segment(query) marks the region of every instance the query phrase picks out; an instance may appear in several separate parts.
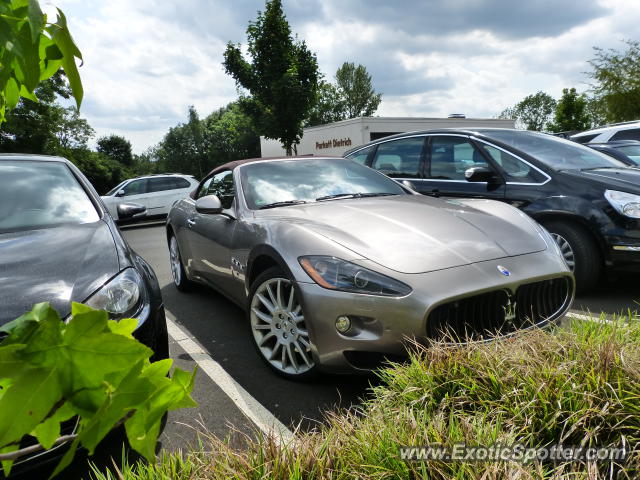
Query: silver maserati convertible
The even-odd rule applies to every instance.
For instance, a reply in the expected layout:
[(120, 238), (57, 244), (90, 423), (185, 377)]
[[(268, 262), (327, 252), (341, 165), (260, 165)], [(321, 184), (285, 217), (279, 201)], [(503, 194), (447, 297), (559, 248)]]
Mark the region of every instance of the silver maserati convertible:
[(177, 289), (185, 291), (197, 282), (214, 288), (247, 310), (251, 335), (260, 356), (278, 373), (293, 378), (303, 378), (319, 370), (343, 372), (373, 368), (383, 360), (404, 354), (407, 339), (480, 340), (547, 324), (561, 317), (572, 304), (574, 280), (554, 241), (546, 230), (516, 208), (497, 201), (478, 199), (448, 199), (417, 195), (410, 188), (350, 159), (302, 157), (235, 161), (213, 170), (188, 198), (178, 201), (168, 215), (167, 230), (172, 275)]

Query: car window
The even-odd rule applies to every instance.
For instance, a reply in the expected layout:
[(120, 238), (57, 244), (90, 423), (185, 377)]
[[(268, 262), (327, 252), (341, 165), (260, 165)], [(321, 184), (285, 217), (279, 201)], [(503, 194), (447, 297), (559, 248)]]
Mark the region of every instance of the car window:
[(375, 145), (372, 145), (349, 155), (346, 157), (360, 164), (364, 165), (369, 155), (375, 147)]
[(0, 161), (0, 233), (38, 228), (63, 224), (79, 224), (97, 222), (100, 217), (92, 201), (67, 165), (57, 162), (29, 161)]
[(640, 145), (626, 145), (624, 146), (617, 147), (617, 150), (621, 152), (631, 159), (635, 163), (640, 166)]
[(351, 161), (340, 159), (298, 159), (278, 161), (249, 163), (240, 167), (240, 172), (244, 195), (249, 208), (256, 209), (277, 202), (300, 201), (313, 202), (322, 197), (345, 194), (373, 194), (402, 195), (407, 194), (399, 184), (384, 175)]
[(231, 208), (234, 198), (235, 192), (235, 188), (232, 171), (223, 171), (207, 179), (200, 188), (197, 195), (198, 198), (208, 195), (217, 195), (225, 209)]
[(500, 166), (508, 182), (525, 183), (542, 183), (548, 178), (537, 170), (514, 156), (504, 151), (492, 146), (485, 144), (480, 144), (482, 149)]
[(584, 144), (589, 142), (599, 135), (601, 134), (597, 133), (595, 134), (591, 134), (579, 136), (575, 136), (570, 139), (574, 141), (575, 141), (581, 144)]
[(187, 180), (183, 178), (179, 177), (174, 177), (173, 180), (175, 189), (183, 189), (191, 187), (191, 183)]
[(640, 129), (631, 129), (621, 130), (617, 132), (611, 137), (610, 141), (615, 140), (640, 140)]
[(435, 136), (431, 138), (429, 150), (429, 173), (428, 178), (437, 179), (462, 181), (466, 181), (465, 175), (465, 171), (472, 167), (488, 167), (486, 160), (480, 152), (476, 150), (470, 140), (466, 138), (451, 136)]
[(172, 177), (157, 177), (148, 179), (148, 191), (151, 193), (171, 190), (175, 188), (174, 181)]
[(625, 167), (623, 163), (593, 149), (572, 141), (546, 134), (528, 131), (508, 130), (509, 129), (499, 130), (483, 130), (487, 136), (521, 151), (529, 155), (548, 166), (558, 170), (565, 170), (595, 168), (614, 168)]
[(115, 187), (107, 192), (105, 195), (106, 196), (111, 196), (115, 194), (118, 191), (123, 188), (123, 187), (127, 182), (128, 181), (123, 181)]
[(415, 178), (420, 177), (420, 164), (425, 137), (420, 136), (400, 139), (378, 144), (375, 156), (371, 166), (375, 169), (391, 177), (408, 178)]
[(141, 179), (139, 180), (135, 180), (130, 182), (123, 188), (124, 192), (124, 196), (138, 195), (139, 194), (147, 193), (147, 179)]

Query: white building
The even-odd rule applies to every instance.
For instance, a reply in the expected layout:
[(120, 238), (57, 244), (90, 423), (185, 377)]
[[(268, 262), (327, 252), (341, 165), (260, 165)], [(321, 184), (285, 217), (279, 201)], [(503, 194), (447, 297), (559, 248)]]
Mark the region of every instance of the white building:
[[(316, 155), (341, 156), (347, 149), (390, 135), (411, 131), (417, 131), (442, 128), (467, 128), (480, 127), (515, 128), (515, 119), (482, 119), (466, 118), (461, 115), (453, 115), (448, 118), (387, 117), (361, 117), (308, 128), (304, 129), (301, 141), (297, 148), (297, 155), (305, 155), (312, 154)], [(279, 141), (260, 137), (261, 157), (282, 156), (286, 154)]]

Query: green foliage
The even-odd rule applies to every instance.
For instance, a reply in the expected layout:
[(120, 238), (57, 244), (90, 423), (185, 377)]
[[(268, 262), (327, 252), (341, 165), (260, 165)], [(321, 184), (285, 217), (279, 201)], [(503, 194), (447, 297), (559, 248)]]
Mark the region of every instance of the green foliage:
[(499, 115), (499, 118), (512, 118), (516, 119), (516, 124), (519, 128), (523, 128), (528, 130), (541, 131), (545, 130), (552, 118), (556, 107), (556, 101), (549, 95), (541, 91), (534, 94), (529, 95), (522, 100), (513, 107), (505, 110)]
[(575, 88), (565, 88), (561, 97), (557, 104), (555, 111), (554, 122), (549, 125), (549, 130), (553, 132), (583, 131), (591, 127), (592, 123), (588, 107), (589, 101), (585, 94), (578, 94)]
[(150, 153), (151, 157), (158, 158), (154, 165), (161, 171), (177, 172), (194, 175), (200, 178), (217, 166), (227, 162), (244, 158), (256, 157), (260, 155), (259, 136), (251, 120), (236, 101), (223, 107), (201, 120), (194, 108), (190, 106), (188, 122), (171, 128), (157, 147)]
[[(81, 304), (73, 304), (71, 319), (65, 323), (47, 303), (35, 305), (32, 311), (0, 328), (0, 332), (7, 332), (8, 336), (0, 343), (0, 450), (4, 455), (19, 451), (19, 443), (25, 435), (33, 435), (44, 449), (52, 448), (59, 436), (61, 423), (77, 416), (78, 426), (69, 449), (54, 472), (58, 473), (70, 463), (78, 447), (82, 446), (92, 453), (108, 432), (123, 423), (131, 446), (150, 461), (154, 459), (154, 451), (162, 418), (168, 410), (197, 406), (190, 396), (195, 376), (176, 368), (171, 379), (167, 375), (172, 363), (170, 359), (150, 363), (151, 350), (133, 338), (132, 334), (138, 324), (136, 319), (109, 320), (106, 312), (93, 310)], [(1, 465), (6, 475), (10, 471), (12, 460), (5, 458)]]
[(14, 108), (22, 97), (37, 101), (35, 90), (39, 83), (49, 78), (62, 67), (69, 80), (71, 92), (79, 108), (83, 95), (83, 89), (76, 65), (76, 58), (82, 61), (82, 56), (75, 44), (68, 29), (64, 14), (58, 9), (56, 23), (47, 23), (47, 16), (43, 14), (37, 0), (5, 0), (0, 3), (0, 125), (5, 119), (5, 110)]
[(362, 116), (373, 116), (381, 102), (382, 94), (376, 93), (372, 86), (371, 77), (363, 65), (357, 66), (353, 63), (345, 62), (337, 71), (335, 77), (335, 84), (321, 81), (318, 88), (317, 98), (306, 122), (306, 126), (314, 126)]
[[(281, 443), (276, 439), (259, 434), (240, 443), (213, 437), (206, 451), (166, 456), (156, 465), (125, 466), (119, 479), (132, 480), (163, 478), (197, 480), (258, 478), (263, 479), (423, 479), (440, 480), (555, 479), (638, 478), (640, 471), (640, 354), (640, 323), (637, 316), (630, 315), (611, 323), (597, 320), (567, 322), (566, 327), (555, 331), (531, 330), (516, 337), (464, 346), (433, 344), (427, 348), (417, 347), (407, 363), (389, 366), (379, 373), (382, 382), (374, 387), (362, 405), (356, 409), (328, 414), (326, 421), (311, 431), (298, 432), (294, 441)], [(455, 442), (482, 446), (523, 444), (535, 448), (559, 443), (576, 446), (620, 447), (624, 439), (630, 454), (624, 466), (603, 462), (570, 463), (460, 462), (433, 461), (406, 463), (399, 459), (398, 447), (440, 444), (450, 449)], [(114, 477), (96, 475), (101, 480)]]
[(250, 64), (243, 56), (240, 45), (229, 43), (224, 53), (224, 66), (227, 73), (234, 77), (238, 86), (249, 92), (250, 96), (242, 96), (240, 102), (243, 109), (252, 119), (259, 133), (269, 138), (280, 140), (287, 153), (292, 154), (293, 146), (298, 144), (302, 135), (302, 125), (311, 110), (316, 99), (318, 84), (318, 70), (316, 58), (303, 41), (294, 40), (288, 23), (282, 9), (281, 0), (268, 0), (264, 14), (259, 11), (256, 21), (250, 23), (247, 29), (248, 51), (251, 60)]
[(602, 105), (606, 122), (619, 122), (640, 119), (640, 41), (634, 41), (628, 40), (626, 51), (620, 52), (612, 49), (606, 50), (599, 48), (595, 48), (595, 57), (589, 62), (592, 68), (589, 75), (595, 82), (593, 87), (595, 95)]
[(371, 76), (363, 65), (356, 66), (354, 63), (344, 62), (342, 66), (338, 69), (335, 76), (337, 90), (344, 105), (346, 118), (354, 118), (362, 116), (372, 116), (375, 112), (380, 104), (382, 95), (375, 92), (372, 85)]
[(126, 139), (124, 137), (112, 134), (112, 135), (102, 137), (97, 140), (97, 151), (118, 162), (122, 165), (128, 167), (132, 166), (134, 162), (131, 143)]

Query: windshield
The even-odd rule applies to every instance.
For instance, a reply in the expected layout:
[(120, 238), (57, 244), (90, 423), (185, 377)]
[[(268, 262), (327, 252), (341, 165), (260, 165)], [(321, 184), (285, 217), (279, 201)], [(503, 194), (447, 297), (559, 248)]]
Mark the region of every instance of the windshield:
[(636, 165), (640, 165), (640, 145), (629, 145), (617, 147), (618, 150), (623, 153), (633, 161)]
[(492, 130), (487, 132), (488, 136), (520, 150), (530, 155), (550, 167), (559, 170), (624, 167), (623, 163), (595, 150), (571, 141), (545, 134), (527, 131), (505, 130)]
[(0, 161), (0, 234), (10, 231), (25, 230), (68, 223), (77, 224), (99, 221), (99, 216), (93, 204), (70, 170), (64, 163), (36, 161)]
[(106, 193), (104, 196), (111, 196), (113, 195), (119, 190), (123, 187), (126, 182), (127, 181), (123, 181), (115, 187)]
[(341, 159), (300, 159), (295, 160), (252, 163), (241, 166), (241, 180), (246, 201), (250, 209), (258, 209), (265, 206), (282, 202), (311, 202), (324, 197), (353, 194), (405, 194), (404, 190), (395, 182), (382, 174), (349, 160)]

